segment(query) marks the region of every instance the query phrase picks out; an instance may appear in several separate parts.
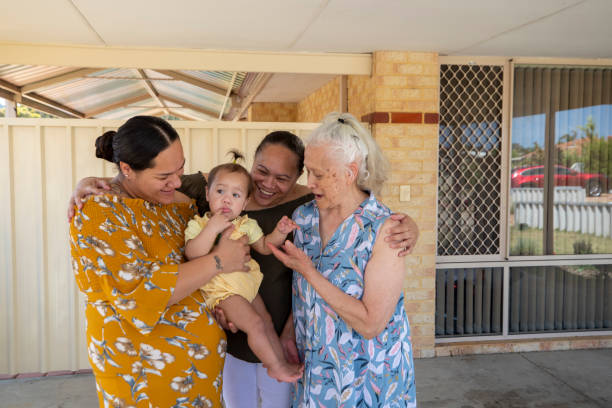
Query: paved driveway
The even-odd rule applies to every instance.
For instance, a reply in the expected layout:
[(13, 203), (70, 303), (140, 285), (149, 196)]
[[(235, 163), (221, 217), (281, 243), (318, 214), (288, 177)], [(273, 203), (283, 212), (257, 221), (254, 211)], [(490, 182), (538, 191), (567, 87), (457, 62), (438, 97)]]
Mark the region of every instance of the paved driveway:
[[(587, 408), (612, 408), (612, 349), (586, 350), (447, 357), (416, 360), (417, 396), (420, 408)], [(94, 381), (91, 375), (70, 376), (9, 380), (0, 380), (0, 407), (21, 408), (80, 408), (97, 406)]]

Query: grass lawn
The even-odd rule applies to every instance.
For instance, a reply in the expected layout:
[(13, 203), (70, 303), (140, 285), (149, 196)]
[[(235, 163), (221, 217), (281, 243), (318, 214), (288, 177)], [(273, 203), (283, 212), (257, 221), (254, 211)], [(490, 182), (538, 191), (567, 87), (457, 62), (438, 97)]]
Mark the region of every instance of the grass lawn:
[[(576, 232), (555, 231), (554, 232), (554, 254), (558, 255), (563, 254), (575, 254), (573, 243), (580, 241), (584, 241), (583, 247), (591, 246), (591, 251), (583, 251), (582, 254), (590, 253), (599, 254), (608, 254), (612, 253), (612, 238), (598, 237), (593, 235)], [(510, 255), (543, 255), (543, 230), (534, 228), (530, 228), (519, 230), (517, 226), (511, 226), (511, 232)]]

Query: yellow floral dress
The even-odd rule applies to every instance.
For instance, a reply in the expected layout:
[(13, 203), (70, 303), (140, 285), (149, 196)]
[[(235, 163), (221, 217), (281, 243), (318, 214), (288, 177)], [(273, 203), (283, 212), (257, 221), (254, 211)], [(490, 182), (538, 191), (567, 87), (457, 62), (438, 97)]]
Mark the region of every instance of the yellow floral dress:
[(179, 263), (183, 262), (184, 233), (188, 220), (195, 215), (195, 205), (180, 203), (167, 205), (153, 204), (144, 200), (105, 195), (91, 197), (73, 219), (70, 230), (73, 267), (78, 286), (87, 298), (86, 310), (88, 353), (95, 377), (100, 407), (215, 407), (220, 406), (223, 361), (226, 347), (225, 335), (205, 306), (199, 289), (178, 303), (167, 307), (176, 283)]

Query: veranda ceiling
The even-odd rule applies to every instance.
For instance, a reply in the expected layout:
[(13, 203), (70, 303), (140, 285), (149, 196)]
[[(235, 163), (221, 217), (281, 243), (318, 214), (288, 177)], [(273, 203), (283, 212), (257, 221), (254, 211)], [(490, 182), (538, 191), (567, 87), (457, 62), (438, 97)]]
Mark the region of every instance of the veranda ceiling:
[[(182, 0), (171, 3), (161, 0), (34, 0), (26, 2), (0, 0), (0, 64), (70, 65), (74, 68), (24, 65), (0, 65), (0, 97), (26, 102), (62, 116), (79, 117), (123, 118), (138, 113), (170, 114), (188, 119), (236, 119), (259, 94), (260, 101), (295, 102), (330, 79), (329, 72), (312, 68), (319, 75), (294, 77), (286, 76), (305, 71), (281, 71), (277, 65), (267, 69), (234, 68), (236, 78), (227, 66), (208, 67), (200, 64), (196, 67), (215, 71), (175, 70), (171, 73), (146, 69), (153, 66), (138, 62), (118, 66), (142, 69), (106, 69), (88, 70), (85, 57), (74, 61), (41, 62), (37, 60), (20, 63), (7, 57), (3, 44), (11, 43), (91, 47), (96, 50), (123, 47), (143, 47), (147, 49), (266, 51), (284, 53), (368, 53), (378, 50), (401, 50), (435, 52), (443, 55), (552, 57), (573, 58), (612, 58), (612, 26), (609, 21), (612, 10), (612, 0), (384, 0), (268, 0), (261, 2), (238, 0), (224, 2), (208, 0)], [(69, 75), (67, 80), (34, 87), (38, 81), (51, 79), (59, 75)], [(262, 72), (285, 72), (273, 76)], [(226, 62), (226, 55), (216, 60)], [(95, 67), (109, 67), (102, 62)]]
[(139, 114), (158, 114), (193, 120), (232, 119), (239, 113), (240, 103), (253, 87), (260, 86), (261, 81), (266, 79), (265, 75), (211, 71), (187, 71), (136, 69), (108, 69), (15, 65), (0, 65), (0, 95), (8, 99), (21, 98), (23, 103), (62, 117), (122, 119)]

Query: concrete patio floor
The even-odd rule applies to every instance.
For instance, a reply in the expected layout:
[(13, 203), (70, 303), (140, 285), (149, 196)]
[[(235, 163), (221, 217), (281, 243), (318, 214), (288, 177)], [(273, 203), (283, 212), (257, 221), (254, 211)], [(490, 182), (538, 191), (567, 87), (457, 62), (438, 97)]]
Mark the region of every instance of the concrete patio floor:
[[(612, 407), (612, 349), (583, 350), (483, 355), (421, 359), (415, 361), (416, 372), (418, 407), (423, 408), (453, 407), (462, 408), (608, 408)], [(89, 375), (77, 375), (0, 381), (0, 407), (15, 408), (50, 408), (54, 407), (71, 408), (96, 407), (97, 402), (93, 377)]]

